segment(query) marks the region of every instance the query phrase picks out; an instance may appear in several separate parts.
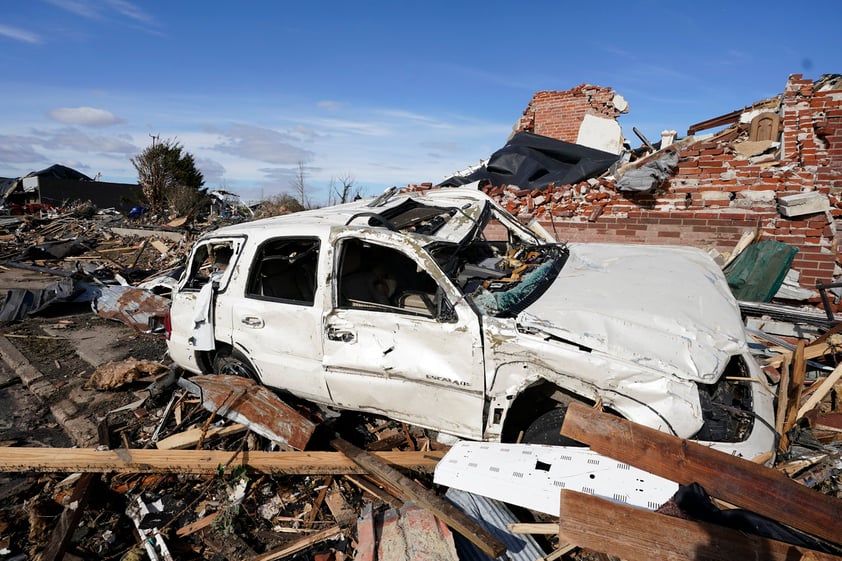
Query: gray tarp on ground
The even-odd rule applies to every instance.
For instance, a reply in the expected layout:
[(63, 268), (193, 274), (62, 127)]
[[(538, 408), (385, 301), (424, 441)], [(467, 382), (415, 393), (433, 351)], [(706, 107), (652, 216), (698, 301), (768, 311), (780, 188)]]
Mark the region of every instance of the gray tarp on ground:
[(618, 191), (635, 192), (647, 192), (652, 191), (668, 179), (677, 165), (679, 160), (677, 152), (670, 150), (663, 156), (655, 160), (648, 162), (637, 168), (631, 169), (625, 172), (615, 185)]
[(23, 256), (24, 259), (40, 260), (63, 259), (66, 257), (82, 255), (90, 249), (91, 245), (96, 245), (92, 241), (72, 239), (74, 240), (59, 240), (46, 242), (27, 248)]
[(76, 300), (87, 291), (87, 286), (79, 286), (74, 279), (65, 278), (43, 289), (34, 290), (28, 289), (12, 289), (7, 291), (3, 304), (0, 308), (0, 322), (20, 321), (43, 310), (52, 304), (60, 302), (76, 302), (84, 300)]

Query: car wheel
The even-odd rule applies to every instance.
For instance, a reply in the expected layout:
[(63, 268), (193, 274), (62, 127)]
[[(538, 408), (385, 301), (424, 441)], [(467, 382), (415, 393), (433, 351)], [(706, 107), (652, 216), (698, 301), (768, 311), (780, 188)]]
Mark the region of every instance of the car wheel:
[(249, 362), (248, 359), (236, 350), (227, 349), (219, 351), (215, 356), (213, 362), (213, 371), (218, 374), (239, 376), (259, 381), (256, 372)]
[(560, 430), (566, 413), (567, 405), (561, 404), (536, 418), (528, 427), (524, 432), (521, 442), (529, 444), (538, 444), (562, 446), (585, 446), (583, 444), (560, 434)]

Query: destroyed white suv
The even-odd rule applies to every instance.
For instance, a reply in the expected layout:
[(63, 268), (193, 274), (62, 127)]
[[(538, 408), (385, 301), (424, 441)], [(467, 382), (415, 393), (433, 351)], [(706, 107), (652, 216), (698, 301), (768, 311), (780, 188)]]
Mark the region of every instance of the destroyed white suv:
[(168, 334), (169, 353), (177, 365), (192, 373), (239, 373), (299, 397), (337, 408), (375, 413), (467, 439), (558, 443), (562, 415), (571, 400), (597, 404), (627, 419), (749, 458), (770, 451), (774, 446), (773, 396), (747, 346), (739, 311), (720, 270), (704, 252), (693, 248), (555, 243), (546, 231), (528, 229), (477, 189), (465, 187), (397, 195), (390, 191), (376, 199), (256, 221), (219, 229), (198, 239), (173, 297)]

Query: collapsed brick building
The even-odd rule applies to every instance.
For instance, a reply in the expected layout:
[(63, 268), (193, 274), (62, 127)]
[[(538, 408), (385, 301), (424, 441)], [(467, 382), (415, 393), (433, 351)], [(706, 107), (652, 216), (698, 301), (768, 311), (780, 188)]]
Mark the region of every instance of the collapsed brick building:
[[(618, 171), (572, 185), (551, 185), (544, 189), (527, 190), (514, 186), (486, 186), (485, 191), (522, 220), (536, 219), (562, 242), (605, 242), (690, 245), (729, 254), (745, 232), (759, 228), (762, 238), (782, 241), (799, 249), (792, 266), (800, 275), (800, 286), (814, 289), (817, 282), (831, 282), (842, 274), (838, 261), (837, 221), (842, 220), (842, 76), (825, 76), (815, 82), (796, 74), (789, 77), (783, 94), (691, 127), (686, 136), (670, 145), (674, 132), (665, 131), (664, 141), (647, 156), (620, 167)], [(567, 91), (537, 92), (514, 127), (516, 132), (527, 131), (580, 145), (598, 140), (592, 147), (608, 150), (622, 140), (616, 118), (628, 109), (628, 104), (610, 88), (582, 85)], [(647, 192), (618, 191), (616, 183), (623, 171), (656, 159), (669, 152), (677, 154), (677, 164), (664, 179)]]

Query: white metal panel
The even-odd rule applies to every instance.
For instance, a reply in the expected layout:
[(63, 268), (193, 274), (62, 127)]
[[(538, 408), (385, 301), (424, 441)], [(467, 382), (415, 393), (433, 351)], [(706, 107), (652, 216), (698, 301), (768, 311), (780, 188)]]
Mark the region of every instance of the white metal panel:
[(463, 441), (456, 444), (437, 465), (434, 478), (435, 483), (463, 490), (552, 515), (559, 516), (559, 492), (563, 489), (571, 489), (630, 505), (655, 510), (672, 497), (679, 487), (676, 483), (596, 453), (588, 448), (523, 444), (481, 443)]

